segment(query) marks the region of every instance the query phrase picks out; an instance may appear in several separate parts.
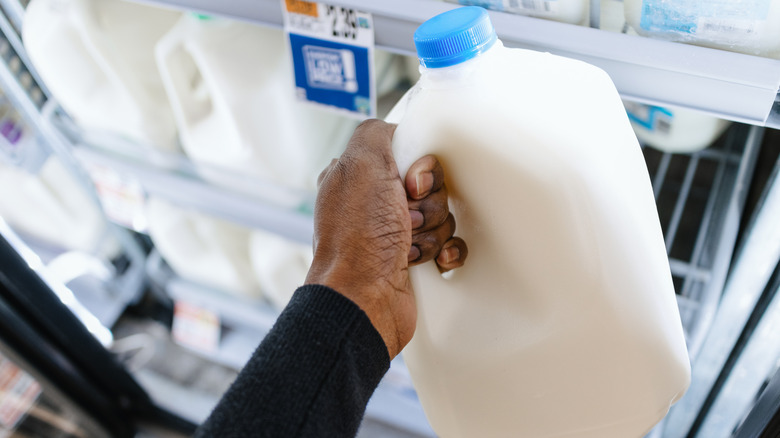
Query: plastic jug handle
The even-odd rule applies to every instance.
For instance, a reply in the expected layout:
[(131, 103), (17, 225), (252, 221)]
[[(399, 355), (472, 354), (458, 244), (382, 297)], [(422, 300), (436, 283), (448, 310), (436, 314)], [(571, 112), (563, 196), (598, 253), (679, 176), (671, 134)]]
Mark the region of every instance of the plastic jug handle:
[(181, 21), (155, 46), (155, 54), (159, 70), (175, 116), (185, 126), (192, 126), (212, 113), (213, 109), (213, 103), (196, 60), (185, 47), (184, 40), (185, 33), (182, 26), (188, 22)]

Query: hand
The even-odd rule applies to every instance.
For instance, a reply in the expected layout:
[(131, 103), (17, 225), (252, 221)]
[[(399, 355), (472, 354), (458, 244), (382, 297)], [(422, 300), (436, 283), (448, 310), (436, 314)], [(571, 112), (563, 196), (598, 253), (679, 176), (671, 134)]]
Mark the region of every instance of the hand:
[(319, 192), (315, 206), (314, 259), (305, 284), (321, 284), (332, 288), (353, 301), (366, 313), (386, 344), (390, 358), (395, 357), (411, 339), (415, 330), (417, 314), (413, 292), (409, 281), (408, 267), (435, 259), (440, 271), (444, 272), (462, 266), (468, 251), (462, 239), (454, 237), (455, 221), (449, 212), (443, 170), (437, 159), (432, 156), (423, 157), (412, 165), (404, 181), (400, 176), (392, 154), (391, 143), (395, 126), (378, 120), (367, 120), (357, 128), (341, 157), (321, 173), (319, 180)]

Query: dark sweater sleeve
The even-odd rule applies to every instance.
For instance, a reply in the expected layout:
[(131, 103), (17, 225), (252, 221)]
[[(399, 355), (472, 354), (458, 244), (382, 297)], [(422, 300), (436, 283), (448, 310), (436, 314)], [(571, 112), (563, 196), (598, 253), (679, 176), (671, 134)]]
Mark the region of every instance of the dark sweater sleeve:
[(389, 357), (385, 344), (365, 313), (353, 302), (326, 286), (310, 285), (299, 288), (272, 328), (230, 388), (224, 395), (209, 417), (196, 433), (195, 437), (354, 437), (362, 420), (368, 400), (389, 367)]

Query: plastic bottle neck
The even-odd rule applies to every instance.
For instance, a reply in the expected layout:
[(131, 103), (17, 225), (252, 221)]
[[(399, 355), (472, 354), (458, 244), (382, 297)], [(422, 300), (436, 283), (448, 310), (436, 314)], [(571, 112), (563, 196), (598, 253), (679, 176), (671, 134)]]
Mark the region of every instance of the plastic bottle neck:
[(420, 67), (421, 77), (418, 85), (424, 88), (449, 88), (457, 86), (462, 86), (479, 66), (494, 57), (504, 49), (502, 42), (498, 39), (489, 49), (465, 61), (451, 66), (434, 68)]

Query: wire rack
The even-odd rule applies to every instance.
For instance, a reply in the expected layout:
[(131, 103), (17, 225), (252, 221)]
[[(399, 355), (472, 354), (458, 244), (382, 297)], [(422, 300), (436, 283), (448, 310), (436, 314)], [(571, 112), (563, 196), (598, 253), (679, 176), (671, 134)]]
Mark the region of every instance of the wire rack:
[(708, 148), (691, 154), (676, 154), (664, 153), (650, 147), (644, 147), (643, 151), (651, 178), (670, 263), (677, 299), (690, 354), (693, 358), (698, 351), (717, 307), (722, 292), (735, 244), (747, 190), (754, 168), (763, 128), (734, 123), (724, 135)]

